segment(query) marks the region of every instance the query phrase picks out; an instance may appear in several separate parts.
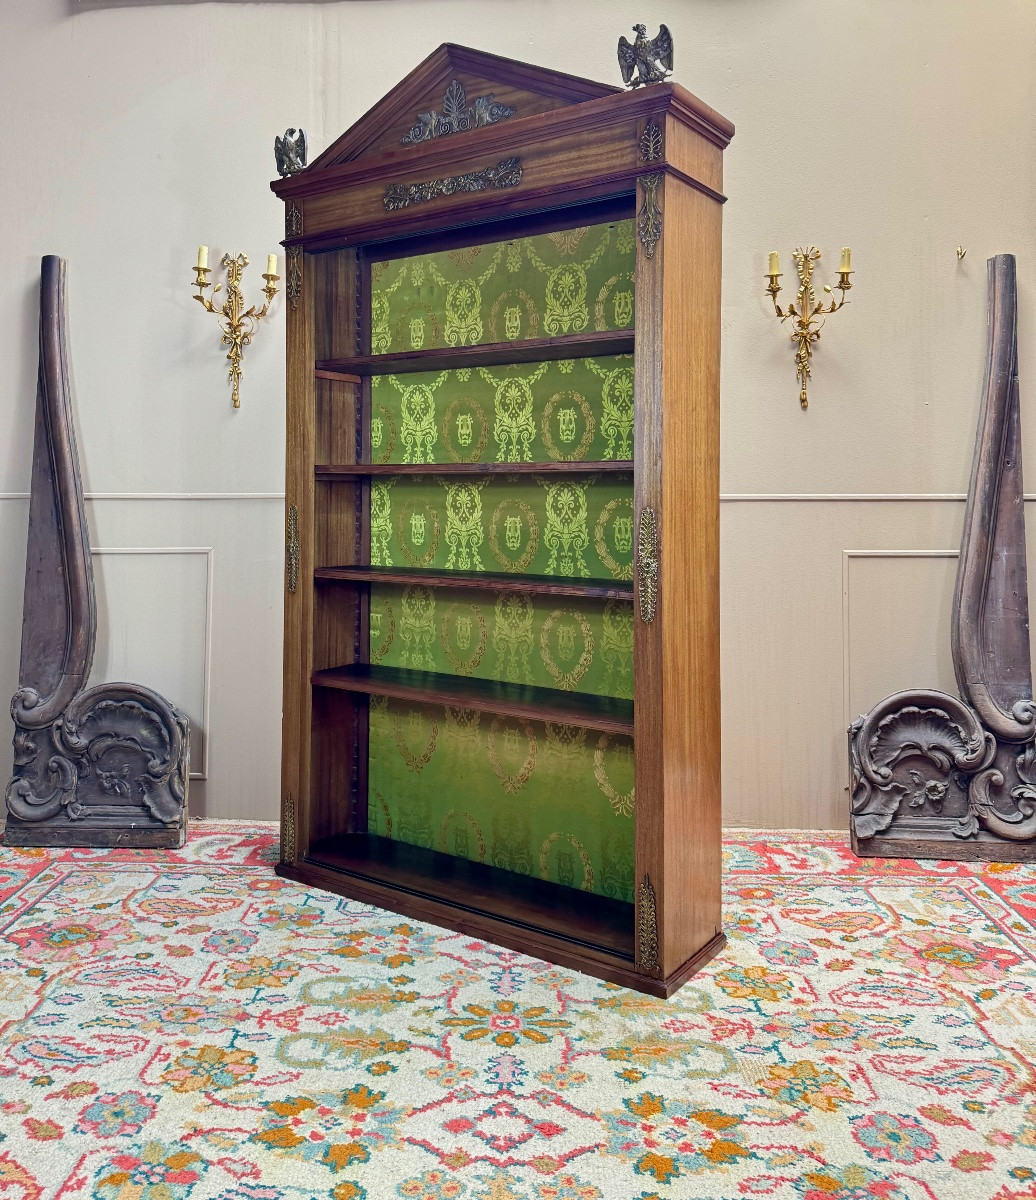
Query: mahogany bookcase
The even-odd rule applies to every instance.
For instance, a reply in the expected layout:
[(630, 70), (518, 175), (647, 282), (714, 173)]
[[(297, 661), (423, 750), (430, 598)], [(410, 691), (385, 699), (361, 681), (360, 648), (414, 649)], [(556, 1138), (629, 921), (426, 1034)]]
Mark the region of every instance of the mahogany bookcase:
[(307, 168), (272, 185), (286, 209), (287, 381), (286, 558), (281, 874), (657, 995), (668, 996), (721, 948), (721, 818), (718, 567), (718, 481), (722, 156), (733, 126), (672, 82), (626, 91), (461, 47), (442, 45)]

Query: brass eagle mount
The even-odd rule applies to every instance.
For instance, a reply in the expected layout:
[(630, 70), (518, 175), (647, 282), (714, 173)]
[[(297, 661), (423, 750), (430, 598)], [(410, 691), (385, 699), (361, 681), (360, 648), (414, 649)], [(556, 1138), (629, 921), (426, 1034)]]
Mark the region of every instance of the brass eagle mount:
[(1036, 862), (1036, 720), (1030, 656), (1017, 354), (1017, 293), (1014, 255), (998, 255), (988, 260), (988, 359), (960, 549), (951, 622), (952, 657), (960, 698), (934, 690), (903, 690), (881, 701), (849, 728), (852, 849), (861, 856)]
[(19, 682), (10, 707), (14, 723), (14, 773), (6, 792), (5, 845), (28, 847), (180, 847), (186, 839), (189, 762), (188, 719), (158, 693), (138, 684), (109, 682), (88, 688), (96, 638), (96, 607), (89, 538), (77, 450), (68, 346), (65, 262), (54, 255), (42, 259), (39, 361)]
[(673, 70), (673, 40), (667, 26), (662, 24), (655, 39), (648, 39), (646, 26), (639, 23), (632, 26), (636, 36), (634, 42), (630, 43), (625, 36), (620, 37), (618, 44), (618, 60), (624, 84), (631, 88), (663, 82)]

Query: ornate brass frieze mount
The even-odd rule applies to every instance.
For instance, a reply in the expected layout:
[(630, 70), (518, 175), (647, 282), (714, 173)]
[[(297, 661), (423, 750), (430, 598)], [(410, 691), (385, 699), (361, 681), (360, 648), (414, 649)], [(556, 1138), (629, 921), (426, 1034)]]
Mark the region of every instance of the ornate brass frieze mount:
[(286, 525), (286, 566), (287, 586), (289, 593), (295, 594), (297, 590), (299, 577), (300, 545), (299, 534), (298, 509), (296, 505), (292, 504), (288, 509)]
[(495, 101), (493, 94), (475, 98), (469, 105), (462, 82), (454, 78), (444, 94), (441, 111), (433, 110), (418, 114), (416, 123), (401, 140), (402, 145), (410, 145), (492, 124), (517, 114), (517, 109)]
[(522, 166), (519, 158), (515, 156), (475, 172), (413, 184), (394, 184), (387, 187), (384, 199), (384, 209), (391, 211), (403, 209), (412, 204), (426, 202), (441, 196), (448, 196), (460, 192), (474, 193), (491, 189), (517, 187), (522, 181)]
[(649, 876), (646, 872), (638, 889), (637, 906), (636, 958), (641, 969), (650, 972), (658, 972), (658, 940), (657, 913), (655, 892)]
[(300, 236), (303, 231), (303, 215), (302, 211), (295, 202), (290, 202), (286, 210), (285, 217), (285, 234), (288, 238)]
[(658, 188), (662, 180), (661, 172), (639, 177), (643, 193), (643, 202), (638, 215), (637, 227), (639, 236), (647, 257), (653, 258), (656, 246), (661, 237), (663, 225), (662, 215), (658, 202)]
[(294, 863), (296, 856), (296, 827), (294, 798), (289, 791), (285, 796), (282, 806), (281, 819), (281, 855), (282, 861), (289, 864)]
[(649, 623), (654, 620), (657, 602), (659, 563), (659, 539), (655, 512), (651, 507), (645, 507), (641, 512), (636, 561), (639, 607), (642, 621)]
[(646, 125), (639, 142), (642, 158), (647, 162), (656, 162), (662, 157), (663, 135), (661, 127), (651, 119)]
[(294, 311), (297, 307), (301, 296), (303, 280), (303, 253), (300, 246), (296, 245), (287, 248), (286, 255), (286, 292), (290, 307)]

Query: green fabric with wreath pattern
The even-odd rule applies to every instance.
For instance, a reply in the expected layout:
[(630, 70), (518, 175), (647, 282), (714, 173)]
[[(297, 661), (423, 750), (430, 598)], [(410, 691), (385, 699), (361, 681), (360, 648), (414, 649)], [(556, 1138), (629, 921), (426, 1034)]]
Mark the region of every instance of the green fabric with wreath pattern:
[(496, 593), (417, 586), (379, 586), (372, 595), (370, 615), (370, 661), (376, 664), (632, 699), (633, 611), (632, 602), (538, 595), (522, 590)]
[(372, 377), (371, 453), (374, 463), (445, 463), (630, 460), (632, 456), (634, 409), (632, 356), (625, 355)]
[(633, 750), (631, 738), (572, 726), (528, 721), (463, 709), (421, 705), (371, 698), (368, 823), (369, 832), (629, 902), (633, 897)]
[(587, 580), (628, 581), (632, 576), (633, 511), (630, 475), (606, 480), (596, 476), (531, 477), (511, 476), (482, 479), (445, 476), (433, 481), (403, 475), (378, 478), (371, 485), (371, 562), (374, 566), (538, 574)]
[[(412, 464), (624, 461), (633, 456), (633, 359), (629, 354), (372, 377), (370, 434), (372, 462), (400, 465), (400, 474), (372, 479), (370, 501), (372, 566), (515, 574), (515, 591), (502, 593), (421, 586), (371, 585), (370, 654), (371, 663), (626, 698), (633, 695), (633, 609), (630, 601), (538, 595), (521, 587), (522, 574), (608, 581), (631, 581), (634, 527), (631, 473), (418, 477), (406, 472)], [(371, 698), (368, 827), (374, 833), (628, 901), (633, 895), (633, 739), (568, 726)], [(633, 222), (626, 221), (372, 264), (372, 353), (441, 348), (633, 327)]]
[(635, 240), (631, 219), (371, 264), (371, 349), (374, 354), (512, 341), (633, 327)]

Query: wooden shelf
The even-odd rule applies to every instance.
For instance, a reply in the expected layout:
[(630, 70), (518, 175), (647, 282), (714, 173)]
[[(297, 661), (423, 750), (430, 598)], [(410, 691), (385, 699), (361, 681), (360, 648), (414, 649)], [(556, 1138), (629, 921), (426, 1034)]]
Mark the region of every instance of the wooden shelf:
[(634, 330), (624, 329), (476, 345), (360, 356), (318, 361), (315, 365), (318, 376), (325, 377), (378, 375), (496, 365), (507, 365), (548, 360), (607, 356), (634, 353)]
[(403, 570), (391, 567), (365, 566), (335, 566), (319, 568), (314, 571), (314, 579), (325, 582), (368, 582), (499, 591), (512, 591), (519, 589), (535, 594), (633, 600), (632, 582), (593, 580), (532, 574), (420, 569)]
[(316, 465), (314, 469), (316, 479), (330, 480), (354, 477), (367, 477), (391, 475), (506, 475), (523, 474), (530, 475), (622, 473), (631, 474), (633, 470), (633, 460), (611, 460), (605, 461), (510, 463), (485, 462), (469, 463), (433, 463), (411, 464), (386, 463), (376, 464), (330, 464)]
[(609, 733), (633, 735), (633, 702), (629, 700), (462, 676), (364, 664), (352, 664), (314, 672), (311, 679), (314, 686), (358, 693), (380, 695), (422, 703), (451, 705), (540, 721), (576, 725)]
[(537, 930), (632, 962), (634, 954), (634, 907), (629, 903), (371, 834), (347, 834), (318, 841), (311, 846), (306, 861), (402, 891), (408, 895), (449, 904), (462, 912), (486, 915), (526, 929)]

